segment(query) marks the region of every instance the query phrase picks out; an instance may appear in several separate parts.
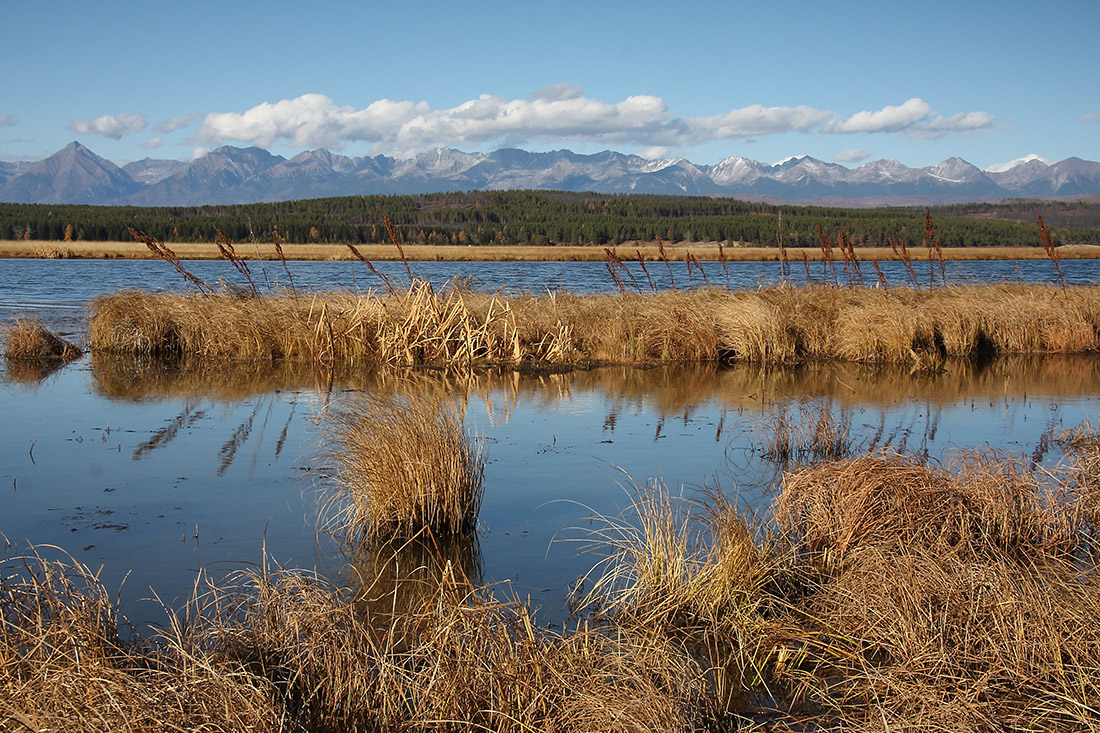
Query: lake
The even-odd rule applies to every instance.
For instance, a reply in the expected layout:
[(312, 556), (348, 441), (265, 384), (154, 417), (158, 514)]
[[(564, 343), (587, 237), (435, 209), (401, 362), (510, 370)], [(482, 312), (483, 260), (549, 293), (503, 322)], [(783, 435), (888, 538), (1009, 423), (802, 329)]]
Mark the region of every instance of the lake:
[[(12, 554), (37, 544), (46, 555), (65, 553), (92, 568), (119, 595), (124, 612), (138, 624), (163, 620), (160, 601), (172, 606), (190, 593), (199, 571), (216, 575), (262, 561), (313, 569), (338, 580), (363, 558), (317, 528), (320, 494), (327, 465), (318, 429), (326, 407), (369, 393), (408, 394), (444, 391), (463, 406), (467, 428), (486, 444), (485, 495), (475, 544), (462, 550), (477, 579), (532, 602), (549, 622), (563, 619), (568, 590), (601, 558), (590, 533), (629, 506), (631, 483), (659, 479), (679, 493), (714, 484), (751, 512), (765, 514), (783, 465), (768, 455), (777, 424), (812, 425), (823, 412), (845, 429), (854, 448), (885, 447), (942, 461), (955, 450), (988, 447), (1036, 459), (1056, 460), (1049, 438), (1084, 421), (1096, 422), (1100, 360), (1090, 357), (997, 360), (979, 364), (951, 364), (937, 375), (841, 364), (810, 364), (788, 369), (699, 365), (581, 370), (561, 374), (487, 371), (463, 375), (430, 370), (394, 369), (335, 374), (291, 364), (229, 368), (176, 368), (94, 355), (47, 374), (5, 363), (0, 369), (0, 490), (6, 495), (0, 527)], [(162, 262), (0, 261), (0, 318), (31, 312), (80, 337), (87, 299), (119, 289), (180, 290), (175, 273)], [(553, 289), (606, 293), (612, 286), (603, 263), (416, 263), (422, 274), (440, 285), (456, 275), (471, 275), (475, 286), (512, 292)], [(948, 263), (948, 281), (1052, 281), (1052, 267), (1044, 262)], [(289, 263), (297, 287), (362, 289), (374, 285), (360, 266), (344, 263)], [(740, 287), (756, 287), (779, 279), (779, 263), (731, 263)], [(1068, 281), (1095, 282), (1096, 261), (1063, 263)], [(198, 276), (211, 281), (232, 271), (226, 262), (187, 263)], [(402, 263), (379, 263), (395, 279), (405, 276)], [(901, 284), (904, 274), (883, 266), (887, 279)], [(265, 264), (272, 282), (280, 265)], [(682, 270), (672, 271), (681, 288)]]

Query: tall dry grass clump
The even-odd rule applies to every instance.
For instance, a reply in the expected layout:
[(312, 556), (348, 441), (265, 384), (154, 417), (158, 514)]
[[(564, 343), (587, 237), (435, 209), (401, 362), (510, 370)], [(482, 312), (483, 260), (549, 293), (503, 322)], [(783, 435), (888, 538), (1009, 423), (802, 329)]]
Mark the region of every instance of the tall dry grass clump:
[(926, 290), (815, 286), (795, 288), (787, 284), (758, 290), (732, 292), (713, 288), (614, 295), (578, 295), (554, 293), (510, 297), (453, 290), (438, 291), (416, 279), (407, 290), (378, 293), (152, 295), (132, 292), (103, 297), (93, 302), (90, 332), (92, 349), (167, 357), (186, 355), (215, 359), (300, 359), (329, 364), (386, 363), (436, 365), (578, 363), (646, 364), (681, 361), (737, 361), (777, 363), (816, 359), (905, 364), (937, 369), (946, 359), (1005, 354), (1096, 352), (1100, 347), (1100, 288), (1032, 285), (949, 286)]
[(308, 573), (279, 570), (245, 573), (234, 587), (223, 586), (204, 601), (190, 622), (197, 638), (205, 640), (218, 658), (242, 663), (259, 676), (274, 681), (291, 722), (307, 730), (438, 730), (560, 731), (581, 730), (636, 731), (690, 729), (698, 702), (699, 688), (689, 662), (672, 646), (607, 627), (580, 629), (567, 635), (537, 626), (527, 606), (514, 602), (502, 602), (472, 588), (459, 578), (446, 576), (408, 612), (400, 625), (380, 625), (350, 596)]
[(789, 558), (786, 548), (763, 535), (758, 527), (751, 526), (732, 501), (712, 486), (691, 497), (671, 494), (663, 481), (652, 481), (642, 486), (632, 486), (630, 507), (621, 518), (607, 518), (591, 538), (590, 550), (605, 555), (581, 584), (589, 586), (584, 596), (575, 600), (577, 608), (662, 644), (675, 643), (684, 649), (706, 691), (700, 713), (704, 720), (727, 721), (753, 708), (747, 699), (766, 686), (773, 667), (784, 653), (781, 641), (787, 636), (778, 621), (788, 607), (779, 589)]
[(464, 534), (474, 530), (481, 502), (484, 465), (483, 442), (472, 439), (463, 425), (463, 416), (454, 403), (446, 398), (431, 399), (405, 395), (383, 396), (366, 395), (353, 402), (328, 408), (322, 419), (322, 431), (331, 468), (326, 514), (327, 527), (351, 537), (411, 537), (426, 529), (440, 536)]
[(159, 645), (123, 641), (116, 630), (121, 620), (108, 593), (90, 569), (70, 559), (50, 562), (36, 554), (4, 559), (0, 567), (0, 730), (131, 731), (193, 730), (228, 731), (276, 731), (281, 725), (272, 690), (266, 681), (247, 674), (239, 664), (221, 664), (202, 654), (193, 653), (166, 636)]
[(798, 665), (783, 671), (798, 695), (807, 695), (818, 707), (821, 724), (861, 729), (1042, 730), (1095, 730), (1100, 724), (1100, 590), (1094, 541), (1095, 526), (1076, 492), (1063, 480), (1029, 470), (1024, 462), (988, 454), (965, 456), (948, 469), (937, 469), (895, 456), (869, 456), (805, 467), (788, 474), (776, 506), (777, 525), (806, 563), (804, 590), (792, 614), (792, 639), (804, 654)]
[(80, 357), (83, 353), (80, 348), (47, 329), (36, 319), (20, 319), (0, 327), (0, 336), (4, 343), (3, 355), (10, 360), (62, 362), (68, 362)]

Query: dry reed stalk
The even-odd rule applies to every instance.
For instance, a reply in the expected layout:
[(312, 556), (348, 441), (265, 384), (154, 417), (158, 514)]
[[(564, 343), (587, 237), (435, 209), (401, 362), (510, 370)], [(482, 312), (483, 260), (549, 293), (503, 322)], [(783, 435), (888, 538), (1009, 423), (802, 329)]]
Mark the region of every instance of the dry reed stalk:
[(660, 259), (665, 263), (669, 273), (670, 278), (670, 282), (672, 289), (676, 289), (675, 281), (670, 261), (666, 255), (664, 247), (664, 243), (660, 236), (657, 236), (658, 252)]
[(822, 262), (823, 272), (822, 281), (823, 283), (827, 280), (828, 268), (832, 268), (834, 284), (839, 284), (833, 259), (833, 247), (834, 243), (830, 237), (826, 234), (819, 223), (817, 229), (822, 255)]
[(386, 275), (377, 270), (371, 261), (362, 255), (354, 245), (349, 243), (345, 245), (351, 252), (355, 258), (366, 265), (372, 274), (376, 276), (382, 283), (388, 293), (392, 295), (396, 294), (396, 289)]
[(935, 267), (938, 264), (940, 270), (942, 283), (945, 287), (947, 283), (945, 264), (941, 240), (936, 238), (936, 231), (932, 221), (929, 209), (926, 209), (924, 224), (924, 240), (927, 247), (930, 266), (930, 279), (929, 288), (934, 283)]
[(413, 537), (426, 528), (440, 537), (466, 534), (474, 530), (481, 501), (484, 466), (483, 441), (472, 440), (462, 425), (462, 415), (451, 401), (418, 399), (407, 396), (381, 397), (366, 396), (355, 402), (329, 409), (323, 417), (322, 428), (327, 443), (325, 450), (332, 467), (324, 516), (328, 530), (354, 538)]
[(1054, 241), (1040, 214), (1038, 217), (1038, 225), (1042, 247), (1053, 264), (1056, 271), (1058, 281), (1064, 293), (1066, 289), (1063, 273), (1060, 264), (1060, 257)]
[(282, 264), (287, 275), (291, 291), (296, 294), (297, 290), (294, 284), (292, 275), (289, 269), (283, 249), (281, 245), (282, 239), (277, 230), (277, 226), (273, 225), (272, 230), (272, 238), (274, 249), (278, 258)]
[(173, 267), (184, 279), (192, 284), (202, 293), (208, 293), (213, 292), (205, 283), (184, 268), (178, 256), (166, 245), (157, 239), (131, 227), (127, 229), (133, 238), (147, 247), (156, 256), (170, 263)]
[[(725, 275), (726, 284), (727, 290), (730, 287), (727, 260), (724, 249), (720, 240), (717, 245), (719, 260)], [(782, 252), (785, 258), (785, 248)]]
[(38, 319), (20, 319), (0, 326), (0, 338), (4, 342), (3, 356), (10, 360), (66, 363), (78, 358), (83, 354), (83, 350), (45, 328)]
[(246, 261), (237, 256), (233, 244), (219, 228), (215, 226), (215, 231), (217, 235), (218, 239), (216, 243), (222, 256), (229, 260), (236, 270), (245, 277), (249, 284), (253, 295), (258, 296), (259, 290), (252, 278), (249, 266)]
[(645, 264), (645, 259), (639, 250), (636, 250), (637, 259), (640, 266), (647, 279), (651, 292), (656, 293), (658, 290)]
[(406, 269), (410, 284), (416, 280), (413, 275), (411, 268), (407, 259), (400, 239), (397, 232), (389, 218), (384, 216), (383, 223), (393, 243), (397, 248), (400, 258)]

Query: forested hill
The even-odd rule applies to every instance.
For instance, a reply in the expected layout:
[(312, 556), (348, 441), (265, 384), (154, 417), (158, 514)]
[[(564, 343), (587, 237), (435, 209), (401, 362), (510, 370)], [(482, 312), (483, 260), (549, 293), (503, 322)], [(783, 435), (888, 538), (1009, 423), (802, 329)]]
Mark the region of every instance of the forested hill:
[[(210, 242), (219, 228), (234, 242), (272, 241), (276, 233), (285, 243), (380, 243), (390, 241), (383, 220), (389, 218), (404, 242), (448, 245), (610, 245), (661, 240), (672, 243), (710, 241), (764, 246), (777, 245), (780, 229), (788, 246), (817, 246), (819, 226), (834, 235), (842, 226), (857, 246), (889, 246), (888, 237), (918, 243), (923, 235), (924, 207), (861, 209), (770, 205), (723, 198), (593, 194), (546, 191), (504, 191), (391, 196), (356, 196), (255, 204), (190, 207), (109, 207), (78, 205), (0, 204), (0, 239), (126, 241), (131, 227), (167, 242)], [(943, 246), (986, 246), (1039, 245), (1037, 218), (1041, 213), (1060, 244), (1100, 244), (1100, 204), (1035, 202), (932, 207), (930, 211)]]

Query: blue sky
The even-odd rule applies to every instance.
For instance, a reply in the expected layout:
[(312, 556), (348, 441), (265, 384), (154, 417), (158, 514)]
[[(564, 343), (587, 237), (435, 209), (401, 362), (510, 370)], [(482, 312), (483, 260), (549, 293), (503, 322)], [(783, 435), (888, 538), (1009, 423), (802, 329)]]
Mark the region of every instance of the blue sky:
[(851, 166), (887, 157), (917, 168), (956, 155), (984, 168), (1035, 153), (1054, 162), (1070, 156), (1100, 160), (1100, 2), (835, 2), (539, 2), (263, 2), (39, 2), (5, 2), (0, 87), (0, 159), (40, 159), (76, 139), (104, 157), (124, 162), (145, 157), (187, 159), (219, 145), (259, 145), (285, 157), (318, 146), (349, 155), (384, 154), (405, 157), (438, 146), (478, 152), (504, 147), (591, 152), (607, 149), (657, 156), (681, 156), (706, 165), (736, 154), (770, 163), (800, 153)]

